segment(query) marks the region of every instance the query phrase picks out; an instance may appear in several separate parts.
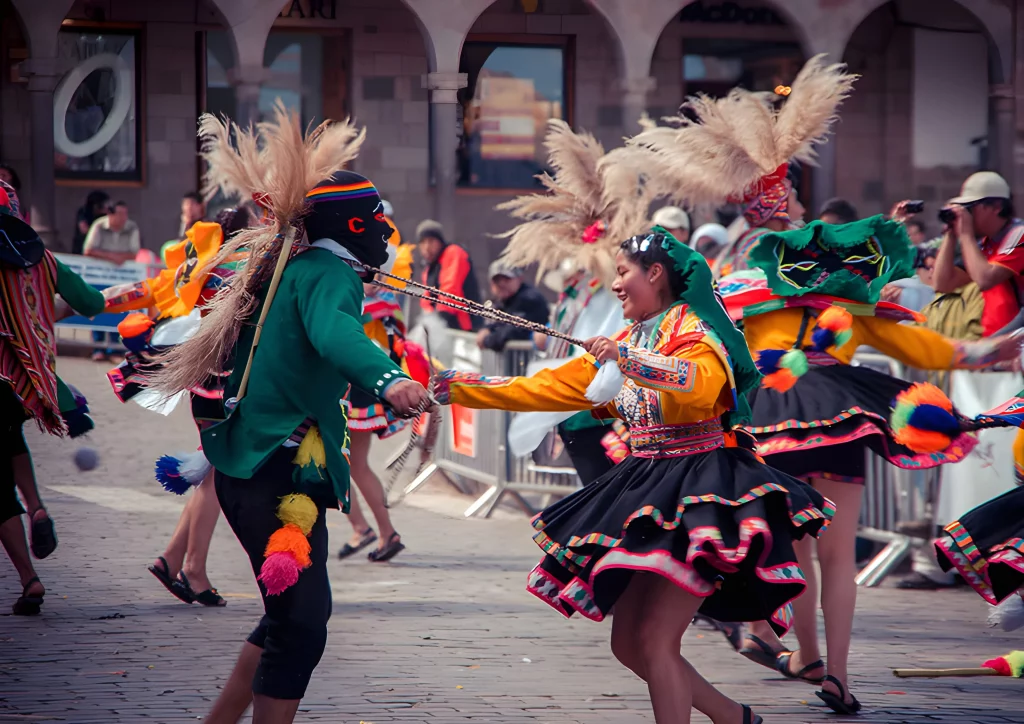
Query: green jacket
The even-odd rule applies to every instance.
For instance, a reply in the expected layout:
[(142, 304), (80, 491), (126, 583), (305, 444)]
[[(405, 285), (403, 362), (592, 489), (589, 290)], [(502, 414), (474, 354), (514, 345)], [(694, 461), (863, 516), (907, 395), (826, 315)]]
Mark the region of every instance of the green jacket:
[[(349, 507), (348, 421), (342, 402), (350, 383), (380, 396), (391, 383), (406, 376), (362, 330), (363, 283), (349, 265), (326, 249), (312, 248), (287, 263), (265, 324), (252, 366), (246, 396), (225, 420), (201, 431), (204, 454), (217, 470), (234, 478), (249, 479), (308, 417), (316, 421), (325, 446), (327, 475), (346, 513)], [(233, 369), (223, 394), (227, 400), (237, 393), (254, 338), (255, 324), (245, 324), (234, 350)], [(263, 300), (250, 319), (258, 320)]]
[[(94, 317), (104, 311), (105, 301), (102, 293), (88, 284), (77, 274), (60, 261), (56, 260), (57, 273), (56, 284), (57, 291), (67, 304), (78, 313), (86, 317)], [(77, 407), (74, 397), (62, 379), (58, 375), (57, 380), (58, 406), (61, 412), (74, 411)]]

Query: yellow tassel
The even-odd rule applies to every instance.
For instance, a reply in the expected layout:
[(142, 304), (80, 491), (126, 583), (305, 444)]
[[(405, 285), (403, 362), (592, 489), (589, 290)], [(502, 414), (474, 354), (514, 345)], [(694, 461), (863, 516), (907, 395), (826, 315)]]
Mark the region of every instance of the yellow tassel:
[(301, 467), (305, 467), (312, 464), (318, 468), (322, 468), (326, 466), (326, 457), (324, 445), (317, 426), (312, 426), (307, 432), (298, 448), (296, 455), (292, 462)]
[(294, 493), (282, 497), (277, 512), (277, 517), (286, 524), (292, 524), (298, 527), (304, 535), (309, 536), (318, 517), (317, 505), (307, 495)]

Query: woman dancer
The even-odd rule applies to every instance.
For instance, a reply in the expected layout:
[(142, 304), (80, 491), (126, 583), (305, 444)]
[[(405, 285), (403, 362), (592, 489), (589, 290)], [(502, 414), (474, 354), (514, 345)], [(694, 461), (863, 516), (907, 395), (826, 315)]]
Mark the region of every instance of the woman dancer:
[[(620, 304), (611, 291), (618, 240), (647, 229), (647, 196), (636, 196), (637, 180), (617, 194), (604, 187), (605, 176), (597, 170), (606, 151), (591, 134), (575, 133), (563, 120), (550, 120), (545, 144), (553, 175), (543, 177), (550, 194), (528, 194), (498, 206), (523, 222), (501, 236), (510, 238), (503, 257), (511, 267), (526, 268), (536, 264), (540, 273), (566, 269), (569, 275), (552, 315), (552, 329), (581, 339), (612, 335), (625, 325)], [(555, 424), (582, 483), (589, 486), (629, 453), (611, 420), (596, 419), (587, 412), (568, 414), (523, 413), (513, 418), (508, 435), (515, 453), (525, 455), (537, 449)], [(585, 352), (562, 339), (535, 333), (535, 342), (546, 358), (530, 365), (530, 373), (560, 364)]]
[[(534, 519), (535, 539), (546, 555), (530, 575), (527, 589), (566, 616), (576, 613), (600, 622), (614, 607), (611, 647), (618, 660), (647, 682), (658, 724), (686, 724), (694, 706), (718, 724), (755, 723), (763, 719), (717, 691), (679, 654), (682, 636), (698, 610), (720, 619), (734, 621), (771, 619), (781, 633), (787, 626), (786, 604), (803, 591), (803, 577), (796, 563), (792, 540), (821, 532), (832, 513), (832, 504), (804, 483), (763, 465), (733, 428), (747, 420), (745, 396), (760, 380), (740, 333), (733, 326), (712, 289), (710, 269), (701, 256), (658, 228), (624, 241), (616, 257), (617, 276), (612, 288), (622, 301), (624, 316), (638, 321), (612, 339), (597, 337), (586, 341), (588, 355), (528, 378), (493, 378), (447, 370), (440, 376), (435, 393), (439, 403), (512, 410), (593, 410), (595, 415), (620, 417), (629, 423), (632, 456), (593, 484), (547, 508)], [(616, 365), (626, 379), (610, 404), (595, 408), (587, 393), (599, 365)]]
[[(157, 309), (156, 326), (145, 314), (132, 315), (119, 327), (129, 349), (123, 362), (108, 374), (116, 394), (122, 402), (133, 399), (146, 407), (153, 396), (142, 394), (145, 386), (144, 370), (151, 369), (150, 354), (156, 351), (149, 343), (156, 333), (155, 328), (168, 329), (160, 322), (172, 320), (187, 321), (196, 309), (195, 322), (204, 308), (233, 272), (240, 255), (214, 268), (208, 268), (225, 241), (254, 222), (252, 214), (244, 207), (221, 210), (213, 223), (199, 221), (187, 230), (185, 240), (169, 247), (164, 255), (169, 267), (156, 277), (135, 284), (105, 290), (107, 312), (118, 312)], [(209, 548), (220, 512), (212, 482), (213, 472), (200, 453), (195, 453), (192, 474), (201, 481), (187, 502), (165, 551), (147, 569), (180, 601), (221, 608), (227, 603), (210, 581), (206, 568)], [(179, 473), (184, 465), (165, 456), (157, 465), (158, 479), (170, 490), (183, 494), (190, 487)], [(220, 390), (205, 388), (191, 394), (216, 398)], [(183, 482), (181, 487), (167, 486), (175, 482)]]
[(12, 608), (15, 615), (38, 615), (46, 592), (31, 563), (22, 516), (25, 512), (14, 490), (19, 489), (29, 510), (33, 554), (41, 559), (53, 552), (57, 544), (53, 523), (39, 498), (31, 458), (21, 429), (25, 421), (32, 418), (44, 431), (58, 436), (82, 434), (93, 427), (85, 406), (56, 375), (56, 346), (55, 321), (61, 317), (55, 297), (59, 294), (70, 308), (91, 318), (103, 310), (103, 297), (46, 250), (36, 231), (21, 219), (17, 196), (12, 187), (0, 181), (0, 230), (6, 242), (0, 246), (0, 540), (19, 576), (23, 591)]
[(747, 263), (759, 272), (733, 275), (720, 285), (733, 318), (742, 319), (746, 338), (765, 377), (763, 387), (750, 393), (753, 421), (746, 429), (757, 437), (757, 451), (774, 467), (809, 481), (838, 506), (830, 532), (817, 546), (828, 658), (827, 671), (818, 646), (816, 618), (818, 582), (813, 569), (813, 546), (806, 541), (797, 544), (797, 554), (807, 574), (808, 593), (795, 602), (794, 628), (801, 649), (789, 652), (765, 624), (752, 624), (748, 638), (764, 653), (758, 662), (773, 667), (786, 676), (824, 685), (818, 694), (836, 713), (855, 714), (861, 705), (849, 691), (847, 664), (856, 597), (855, 543), (868, 449), (901, 468), (922, 469), (962, 459), (974, 445), (972, 437), (953, 438), (947, 447), (919, 455), (898, 442), (887, 422), (891, 401), (911, 384), (851, 361), (859, 346), (870, 346), (908, 365), (921, 369), (974, 369), (1015, 357), (1019, 343), (1007, 338), (971, 343), (951, 340), (923, 327), (899, 324), (914, 318), (913, 312), (879, 301), (879, 292), (888, 282), (912, 275), (913, 250), (902, 224), (879, 216), (840, 226), (815, 221), (803, 229), (763, 234), (748, 252)]

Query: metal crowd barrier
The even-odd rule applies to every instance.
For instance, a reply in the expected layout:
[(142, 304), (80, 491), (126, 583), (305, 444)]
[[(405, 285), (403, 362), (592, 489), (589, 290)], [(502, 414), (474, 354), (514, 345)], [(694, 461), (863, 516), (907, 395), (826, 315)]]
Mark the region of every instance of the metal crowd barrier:
[[(515, 458), (507, 448), (507, 432), (513, 413), (494, 410), (470, 410), (456, 405), (443, 409), (443, 418), (434, 452), (433, 463), (405, 488), (407, 494), (418, 487), (437, 469), (450, 478), (465, 478), (488, 487), (463, 514), (468, 518), (481, 513), (487, 518), (507, 495), (529, 514), (536, 511), (523, 497), (521, 493), (539, 493), (547, 496), (570, 494), (581, 486), (574, 468), (538, 466), (529, 457)], [(454, 341), (452, 367), (461, 371), (474, 372), (489, 376), (513, 376), (525, 374), (533, 349), (531, 342), (511, 342), (502, 353), (477, 348), (474, 334), (455, 331), (451, 333)]]

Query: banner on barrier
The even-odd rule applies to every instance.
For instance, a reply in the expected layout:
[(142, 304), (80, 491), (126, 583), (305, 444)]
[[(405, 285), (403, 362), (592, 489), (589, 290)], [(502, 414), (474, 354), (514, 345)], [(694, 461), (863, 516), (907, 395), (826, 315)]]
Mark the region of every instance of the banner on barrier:
[[(142, 281), (156, 275), (163, 269), (162, 265), (147, 264), (132, 262), (117, 265), (107, 261), (79, 255), (56, 253), (55, 257), (72, 271), (82, 277), (85, 282), (99, 290), (103, 290), (110, 287)], [(70, 317), (58, 323), (58, 326), (77, 327), (102, 331), (107, 330), (115, 332), (118, 324), (127, 315), (123, 313), (112, 314), (104, 313), (92, 319), (78, 316)]]
[(469, 457), (475, 457), (476, 410), (452, 404), (450, 417), (452, 422), (452, 434), (450, 438), (450, 446), (453, 452)]

